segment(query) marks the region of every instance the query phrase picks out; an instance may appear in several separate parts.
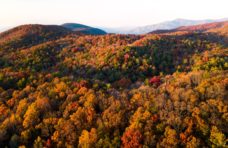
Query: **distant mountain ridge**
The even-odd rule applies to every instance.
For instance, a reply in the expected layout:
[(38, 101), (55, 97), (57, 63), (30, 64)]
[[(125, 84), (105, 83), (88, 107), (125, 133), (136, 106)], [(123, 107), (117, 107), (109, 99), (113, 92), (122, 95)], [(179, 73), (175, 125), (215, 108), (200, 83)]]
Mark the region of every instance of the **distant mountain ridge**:
[(0, 26), (0, 33), (5, 31), (11, 27)]
[(79, 32), (85, 34), (98, 35), (102, 35), (106, 34), (106, 32), (100, 29), (88, 26), (82, 24), (74, 23), (66, 23), (62, 25), (62, 26), (75, 32)]
[[(75, 23), (64, 23), (66, 24), (59, 25), (40, 25), (40, 27), (42, 26), (44, 30), (45, 26), (47, 28), (49, 26), (49, 28), (54, 28), (59, 27), (60, 30), (67, 29), (68, 31), (72, 31), (79, 34), (94, 35), (103, 35), (107, 34), (106, 32), (101, 29), (92, 27), (86, 25)], [(33, 27), (37, 26), (39, 24), (26, 24), (28, 25), (23, 25), (15, 27), (0, 27), (0, 33), (7, 32), (14, 29), (15, 31), (15, 28), (19, 29), (20, 27), (20, 29), (24, 28), (22, 29), (28, 28), (28, 26)]]
[(177, 28), (183, 26), (189, 26), (202, 24), (216, 22), (220, 22), (228, 20), (228, 18), (223, 18), (225, 19), (211, 20), (213, 19), (201, 20), (195, 20), (181, 19), (177, 19), (169, 21), (166, 21), (161, 23), (150, 25), (139, 27), (138, 27), (131, 29), (127, 30), (125, 29), (114, 32), (113, 33), (130, 34), (144, 34), (157, 30), (169, 30)]
[[(160, 31), (163, 32), (168, 30), (172, 30), (180, 27), (198, 25), (210, 23), (219, 22), (228, 21), (228, 18), (223, 18), (225, 19), (219, 19), (215, 20), (211, 19), (203, 20), (195, 20), (181, 19), (177, 19), (156, 24), (139, 27), (120, 27), (116, 28), (100, 27), (93, 27), (82, 24), (76, 23), (67, 23), (60, 25), (55, 25), (57, 26), (65, 28), (79, 34), (94, 35), (104, 35), (108, 33), (121, 34), (145, 34), (150, 33), (155, 31), (159, 33)], [(0, 32), (6, 31), (7, 30), (11, 28), (12, 27), (0, 27)]]
[(188, 26), (184, 26), (173, 29), (167, 30), (169, 29), (163, 30), (156, 30), (149, 33), (150, 34), (163, 34), (179, 32), (210, 32), (219, 33), (221, 35), (228, 35), (228, 29), (227, 31), (228, 25), (228, 21), (224, 21), (222, 22), (218, 22), (208, 23), (197, 25)]

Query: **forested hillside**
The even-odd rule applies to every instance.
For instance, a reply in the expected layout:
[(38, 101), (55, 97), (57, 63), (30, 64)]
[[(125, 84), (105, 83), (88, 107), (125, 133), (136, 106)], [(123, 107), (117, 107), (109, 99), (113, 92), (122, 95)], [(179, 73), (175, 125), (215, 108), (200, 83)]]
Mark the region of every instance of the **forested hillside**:
[(94, 36), (79, 34), (59, 26), (29, 25), (21, 26), (0, 34), (0, 147), (33, 147), (37, 148), (44, 147), (48, 148), (57, 147), (81, 147), (86, 148), (101, 147), (146, 148), (156, 147), (160, 148), (167, 147), (173, 148), (178, 147), (196, 148), (201, 147), (228, 147), (228, 27), (226, 21), (221, 25), (212, 25), (202, 30), (202, 26), (193, 26), (193, 29), (185, 28), (169, 31), (160, 31), (145, 35), (117, 35), (111, 34)]

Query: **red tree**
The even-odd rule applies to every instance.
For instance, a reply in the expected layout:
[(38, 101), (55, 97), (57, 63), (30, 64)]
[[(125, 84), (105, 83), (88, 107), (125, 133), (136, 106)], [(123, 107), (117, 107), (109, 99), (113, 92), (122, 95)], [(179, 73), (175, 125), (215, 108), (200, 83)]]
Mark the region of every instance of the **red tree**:
[(142, 135), (140, 131), (136, 129), (130, 129), (126, 131), (123, 135), (121, 139), (123, 144), (123, 147), (126, 148), (138, 148), (143, 146), (140, 144), (142, 140)]
[(149, 83), (152, 85), (159, 86), (161, 84), (161, 80), (159, 76), (155, 76), (149, 80)]

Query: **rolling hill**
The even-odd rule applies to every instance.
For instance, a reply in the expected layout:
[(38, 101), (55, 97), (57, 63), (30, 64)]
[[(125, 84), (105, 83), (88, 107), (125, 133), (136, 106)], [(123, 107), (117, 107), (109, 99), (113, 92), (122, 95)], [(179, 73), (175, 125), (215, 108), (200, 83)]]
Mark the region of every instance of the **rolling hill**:
[(77, 32), (85, 34), (98, 35), (102, 35), (106, 34), (106, 32), (100, 29), (91, 27), (85, 25), (73, 23), (66, 23), (62, 25), (62, 26), (71, 30), (75, 32)]
[(226, 22), (218, 22), (205, 24), (192, 26), (186, 26), (177, 28), (176, 31), (187, 31), (192, 32), (190, 31), (206, 32), (213, 32), (217, 33), (216, 32), (221, 34), (228, 35), (228, 28), (227, 30), (228, 25), (228, 21), (224, 21)]
[(50, 40), (54, 40), (71, 33), (71, 31), (70, 30), (60, 26), (54, 25), (39, 25), (34, 24), (32, 25), (25, 25), (19, 26), (4, 32), (0, 33), (0, 48), (6, 48), (10, 49), (14, 48), (18, 48), (35, 45), (40, 43), (49, 41)]

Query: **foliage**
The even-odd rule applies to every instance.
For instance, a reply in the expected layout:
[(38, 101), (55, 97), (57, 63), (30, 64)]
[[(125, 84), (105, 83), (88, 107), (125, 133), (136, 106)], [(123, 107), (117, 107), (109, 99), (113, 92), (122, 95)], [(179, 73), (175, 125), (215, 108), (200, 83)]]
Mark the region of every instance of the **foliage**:
[[(160, 34), (136, 35), (113, 35), (109, 34), (100, 36), (78, 35), (68, 31), (50, 27), (35, 26), (31, 25), (17, 28), (0, 35), (0, 147), (82, 147), (174, 147), (227, 147), (228, 123), (228, 103), (227, 98), (228, 94), (227, 51), (226, 36), (210, 32), (183, 32)], [(31, 28), (35, 29), (29, 36), (28, 33)]]

